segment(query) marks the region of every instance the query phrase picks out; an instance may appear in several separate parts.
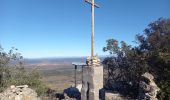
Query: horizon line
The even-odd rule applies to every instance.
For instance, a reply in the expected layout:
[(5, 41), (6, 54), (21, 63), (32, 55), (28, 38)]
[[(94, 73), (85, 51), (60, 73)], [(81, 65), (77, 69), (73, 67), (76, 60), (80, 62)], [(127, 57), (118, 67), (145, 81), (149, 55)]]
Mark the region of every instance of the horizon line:
[[(90, 56), (56, 56), (54, 57), (25, 57), (22, 59), (47, 59), (60, 58), (86, 58)], [(108, 55), (97, 55), (100, 57), (106, 57), (110, 55)]]

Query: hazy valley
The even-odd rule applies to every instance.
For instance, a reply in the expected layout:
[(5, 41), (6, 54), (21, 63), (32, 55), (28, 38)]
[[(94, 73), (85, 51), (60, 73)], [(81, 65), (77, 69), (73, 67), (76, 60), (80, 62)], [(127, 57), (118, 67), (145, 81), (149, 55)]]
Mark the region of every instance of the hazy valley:
[[(82, 62), (84, 63), (86, 58), (84, 57), (80, 57), (78, 58), (45, 58), (39, 59), (41, 58), (35, 59), (26, 59), (24, 60), (26, 69), (30, 69), (37, 68), (41, 75), (42, 75), (42, 79), (44, 82), (49, 88), (57, 90), (58, 92), (62, 92), (65, 89), (71, 86), (72, 85), (74, 85), (74, 65), (72, 65), (72, 62)], [(78, 76), (77, 74), (78, 83), (81, 83), (81, 68), (79, 68), (79, 70), (77, 72)]]

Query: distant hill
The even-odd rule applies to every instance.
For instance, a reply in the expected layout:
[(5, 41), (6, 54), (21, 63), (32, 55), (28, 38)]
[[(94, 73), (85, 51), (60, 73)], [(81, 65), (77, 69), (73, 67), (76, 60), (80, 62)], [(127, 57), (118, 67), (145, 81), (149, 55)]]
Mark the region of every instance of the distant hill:
[[(42, 63), (50, 64), (57, 64), (66, 63), (69, 64), (67, 63), (71, 64), (73, 62), (80, 62), (85, 63), (86, 62), (86, 58), (88, 57), (71, 57), (73, 58), (69, 57), (71, 58), (38, 58), (26, 59), (28, 58), (24, 59), (24, 60), (26, 64), (44, 64)], [(104, 57), (100, 57), (101, 61), (105, 58)]]
[[(86, 58), (88, 57), (70, 57), (68, 58), (34, 58), (30, 59), (26, 58), (24, 59), (24, 63), (26, 68), (33, 68), (37, 67), (41, 69), (48, 70), (55, 69), (59, 69), (68, 68), (66, 69), (70, 68), (74, 68), (75, 67), (71, 64), (74, 62), (86, 63), (84, 62), (86, 62)], [(12, 65), (16, 63), (14, 61), (13, 60), (11, 63)], [(103, 57), (99, 58), (101, 59), (101, 61), (105, 58)]]
[(44, 63), (53, 64), (69, 63), (71, 64), (73, 62), (85, 62), (86, 58), (84, 57), (75, 57), (73, 58), (40, 58), (28, 59), (24, 59), (25, 63), (28, 64), (40, 64)]

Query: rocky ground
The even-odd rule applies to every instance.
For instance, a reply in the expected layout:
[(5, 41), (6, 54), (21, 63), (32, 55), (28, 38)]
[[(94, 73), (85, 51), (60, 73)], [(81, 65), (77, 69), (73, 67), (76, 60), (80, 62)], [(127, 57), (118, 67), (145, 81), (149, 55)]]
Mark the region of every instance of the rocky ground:
[(40, 98), (38, 98), (37, 93), (32, 89), (27, 86), (29, 85), (25, 85), (17, 86), (11, 85), (11, 86), (4, 91), (5, 92), (0, 93), (0, 100), (40, 100)]

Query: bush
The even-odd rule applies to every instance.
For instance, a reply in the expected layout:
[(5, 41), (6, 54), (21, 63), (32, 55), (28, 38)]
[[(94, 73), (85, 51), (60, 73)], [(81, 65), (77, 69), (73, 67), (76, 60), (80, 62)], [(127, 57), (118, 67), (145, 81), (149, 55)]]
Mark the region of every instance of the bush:
[(170, 98), (170, 44), (170, 19), (165, 19), (161, 18), (149, 24), (148, 26), (149, 27), (144, 30), (144, 34), (143, 35), (139, 35), (139, 34), (136, 36), (139, 44), (138, 49), (138, 50), (142, 52), (142, 54), (145, 53), (147, 54), (147, 58), (146, 60), (148, 63), (150, 72), (154, 75), (156, 83), (161, 90), (160, 91), (158, 95), (158, 99), (161, 100), (169, 100)]
[(43, 83), (41, 80), (41, 78), (40, 73), (36, 70), (38, 69), (26, 70), (24, 67), (24, 63), (23, 58), (20, 53), (16, 53), (17, 49), (13, 48), (7, 53), (4, 51), (3, 50), (1, 46), (0, 48), (0, 92), (1, 92), (5, 89), (11, 85), (27, 85), (36, 90), (36, 91), (38, 95), (42, 95), (46, 92), (47, 88)]
[(106, 79), (106, 81), (105, 88), (110, 89), (114, 91), (117, 91), (122, 94), (125, 95), (132, 96), (130, 97), (136, 98), (138, 94), (138, 90), (140, 78), (142, 74), (148, 70), (148, 67), (146, 61), (144, 61), (143, 57), (138, 55), (138, 53), (135, 49), (128, 45), (124, 42), (121, 42), (121, 47), (119, 47), (119, 43), (117, 40), (113, 39), (109, 39), (108, 41), (107, 39), (107, 46), (102, 49), (106, 52), (107, 50), (111, 55), (111, 57), (109, 57), (105, 58), (103, 62), (104, 66), (108, 71), (106, 71), (108, 75), (108, 76)]
[[(112, 79), (108, 78), (111, 82), (111, 86), (112, 85), (116, 82), (116, 80), (122, 81), (122, 79), (126, 83), (132, 82), (135, 87), (139, 86), (138, 85), (138, 81), (136, 80), (140, 80), (140, 76), (143, 72), (148, 71), (154, 75), (156, 84), (157, 84), (160, 89), (159, 93), (158, 94), (158, 99), (161, 100), (170, 100), (170, 19), (163, 19), (161, 18), (156, 21), (149, 24), (142, 35), (138, 34), (136, 37), (138, 45), (137, 47), (132, 48), (129, 46), (127, 46), (125, 42), (121, 42), (123, 46), (119, 47), (117, 40), (111, 39), (107, 40), (107, 45), (102, 49), (106, 52), (108, 50), (112, 57), (104, 59), (104, 63), (108, 68), (108, 73), (110, 74), (111, 78)], [(132, 89), (132, 93), (138, 93), (134, 91), (136, 89), (130, 88)], [(119, 69), (120, 71), (118, 72), (115, 70)]]

